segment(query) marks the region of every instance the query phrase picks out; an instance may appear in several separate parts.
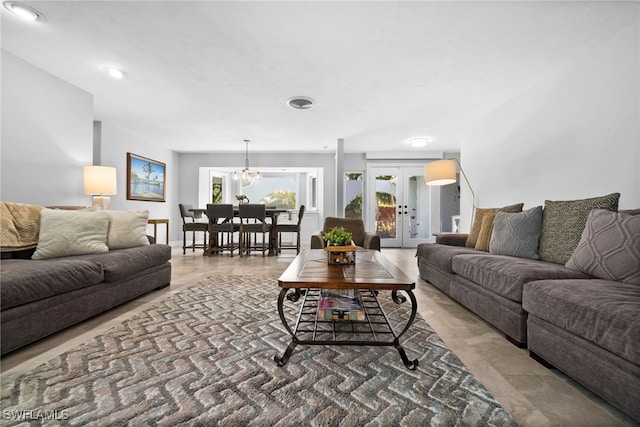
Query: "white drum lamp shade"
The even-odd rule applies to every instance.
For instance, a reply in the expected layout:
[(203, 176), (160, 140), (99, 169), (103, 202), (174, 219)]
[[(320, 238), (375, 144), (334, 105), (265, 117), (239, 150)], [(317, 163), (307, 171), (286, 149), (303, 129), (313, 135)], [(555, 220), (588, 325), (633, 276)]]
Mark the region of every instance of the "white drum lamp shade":
[(88, 195), (94, 195), (92, 204), (94, 208), (103, 209), (109, 209), (110, 205), (110, 198), (105, 196), (113, 195), (117, 194), (117, 189), (116, 168), (104, 166), (84, 166), (84, 192)]
[(472, 196), (472, 207), (470, 224), (473, 224), (475, 213), (475, 194), (463, 169), (459, 162), (456, 158), (451, 158), (429, 162), (424, 167), (424, 176), (426, 185), (435, 186), (441, 186), (451, 184), (457, 182), (457, 175), (456, 170), (459, 169), (467, 184)]
[(457, 182), (456, 169), (456, 164), (454, 160), (447, 159), (443, 160), (438, 160), (425, 164), (424, 169), (425, 185), (439, 186), (451, 184)]

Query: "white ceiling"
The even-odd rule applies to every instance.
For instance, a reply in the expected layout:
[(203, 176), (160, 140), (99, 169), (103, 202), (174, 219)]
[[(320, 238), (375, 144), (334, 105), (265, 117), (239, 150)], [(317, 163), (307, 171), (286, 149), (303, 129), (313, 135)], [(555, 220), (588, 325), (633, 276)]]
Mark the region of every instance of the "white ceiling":
[[(2, 48), (9, 52), (93, 94), (95, 118), (180, 152), (244, 151), (243, 139), (251, 139), (251, 151), (333, 151), (338, 138), (345, 139), (345, 152), (402, 151), (415, 150), (406, 143), (411, 136), (428, 136), (433, 142), (426, 150), (458, 152), (461, 135), (474, 122), (570, 62), (573, 57), (608, 39), (638, 18), (631, 2), (442, 2), (222, 1), (173, 2), (105, 1), (24, 1), (45, 15), (42, 21), (30, 24), (18, 20), (2, 8)], [(288, 98), (298, 95), (313, 97), (318, 104), (312, 110), (294, 110), (285, 105)], [(128, 75), (122, 80), (113, 80), (101, 70), (107, 65), (123, 68)]]

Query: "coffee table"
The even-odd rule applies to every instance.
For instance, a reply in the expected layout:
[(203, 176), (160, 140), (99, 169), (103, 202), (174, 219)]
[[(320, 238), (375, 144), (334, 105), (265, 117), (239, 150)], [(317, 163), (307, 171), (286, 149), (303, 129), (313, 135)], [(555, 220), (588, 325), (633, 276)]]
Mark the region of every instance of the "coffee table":
[[(417, 310), (417, 301), (412, 291), (415, 287), (415, 282), (409, 278), (378, 251), (362, 250), (357, 251), (354, 265), (330, 265), (327, 261), (327, 251), (320, 249), (302, 250), (277, 281), (281, 289), (277, 304), (279, 316), (285, 328), (291, 336), (291, 341), (282, 356), (274, 355), (274, 361), (280, 366), (286, 364), (297, 345), (393, 346), (399, 353), (406, 367), (414, 371), (418, 365), (418, 359), (410, 360), (399, 341), (414, 321)], [(324, 311), (319, 310), (319, 304), (326, 292), (350, 292), (359, 299), (361, 307), (361, 320), (327, 320)], [(390, 290), (392, 299), (397, 305), (406, 302), (408, 296), (411, 303), (411, 313), (400, 333), (396, 333), (378, 299), (378, 293)], [(296, 302), (303, 297), (295, 324), (292, 329), (284, 313), (285, 300)]]

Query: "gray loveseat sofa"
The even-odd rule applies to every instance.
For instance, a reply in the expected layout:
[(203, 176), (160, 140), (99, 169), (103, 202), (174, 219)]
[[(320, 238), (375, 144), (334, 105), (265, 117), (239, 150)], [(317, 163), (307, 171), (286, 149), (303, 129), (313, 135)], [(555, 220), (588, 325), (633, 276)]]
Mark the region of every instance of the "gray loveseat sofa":
[[(120, 249), (113, 249), (106, 252), (39, 259), (30, 259), (37, 248), (6, 250), (4, 246), (0, 263), (0, 348), (2, 355), (154, 290), (169, 286), (171, 278), (171, 247), (161, 244), (149, 244), (147, 240), (144, 245)], [(11, 213), (3, 202), (3, 232), (10, 228), (7, 218)], [(23, 205), (12, 205), (24, 216), (29, 215)], [(3, 234), (3, 243), (8, 242), (7, 234)], [(35, 209), (31, 215), (35, 218), (39, 212)]]
[[(584, 223), (579, 242), (566, 264), (512, 256), (498, 255), (465, 246), (467, 235), (441, 235), (434, 244), (420, 244), (417, 253), (420, 276), (505, 333), (509, 340), (522, 347), (528, 346), (531, 357), (549, 367), (556, 367), (640, 421), (640, 304), (640, 216), (637, 210), (618, 213), (601, 210), (584, 212)], [(616, 228), (624, 221), (628, 230), (617, 232)], [(577, 269), (574, 260), (580, 261), (580, 255), (583, 263)], [(623, 279), (606, 278), (610, 273)], [(597, 222), (598, 216), (605, 219)]]

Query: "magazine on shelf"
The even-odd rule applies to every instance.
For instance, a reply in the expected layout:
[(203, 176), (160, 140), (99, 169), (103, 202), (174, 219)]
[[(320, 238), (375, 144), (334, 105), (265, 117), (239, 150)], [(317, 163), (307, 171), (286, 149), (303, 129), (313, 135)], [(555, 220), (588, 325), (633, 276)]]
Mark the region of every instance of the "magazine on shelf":
[(365, 320), (365, 313), (362, 307), (358, 291), (351, 289), (347, 290), (327, 289), (322, 289), (318, 310), (318, 318), (322, 320)]

